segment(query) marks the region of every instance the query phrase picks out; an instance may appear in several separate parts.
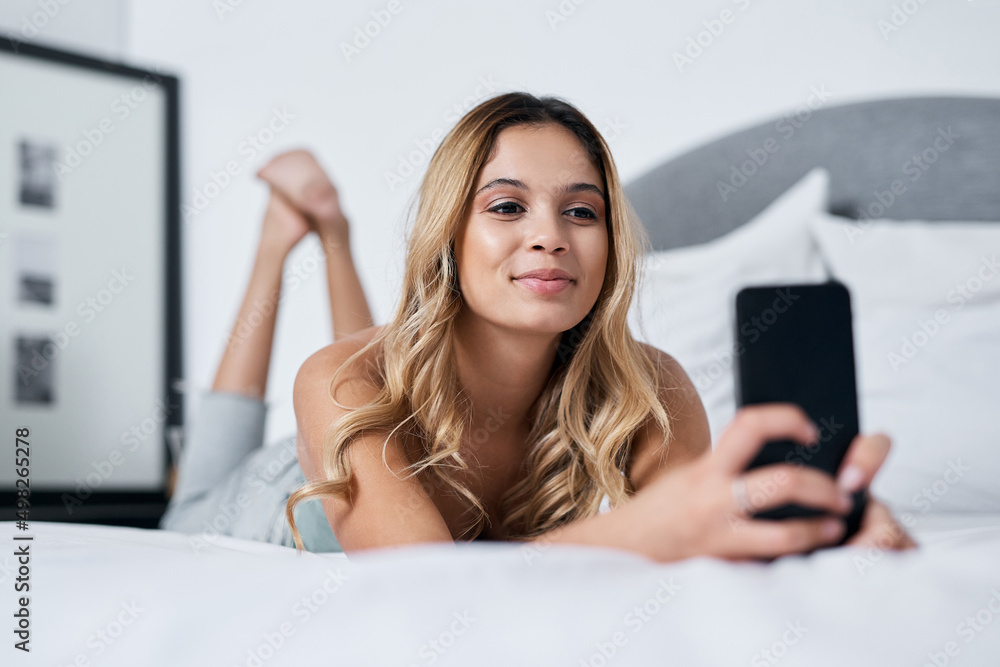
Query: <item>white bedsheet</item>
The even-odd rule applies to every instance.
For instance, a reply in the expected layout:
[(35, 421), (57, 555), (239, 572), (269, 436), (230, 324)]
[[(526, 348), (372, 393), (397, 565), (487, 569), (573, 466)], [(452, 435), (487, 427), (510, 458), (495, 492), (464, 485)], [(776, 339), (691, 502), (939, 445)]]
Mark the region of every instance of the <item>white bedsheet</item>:
[[(8, 629), (3, 664), (60, 665), (403, 665), (925, 665), (1000, 665), (1000, 515), (928, 515), (914, 532), (922, 548), (902, 555), (846, 548), (781, 559), (769, 565), (702, 558), (661, 565), (622, 551), (562, 546), (536, 552), (517, 544), (426, 545), (359, 555), (297, 553), (284, 547), (229, 538), (207, 541), (164, 531), (37, 522), (31, 523), (31, 654), (14, 651)], [(4, 617), (12, 619), (16, 566), (9, 555), (1, 560)], [(14, 545), (14, 525), (0, 522), (0, 540)]]

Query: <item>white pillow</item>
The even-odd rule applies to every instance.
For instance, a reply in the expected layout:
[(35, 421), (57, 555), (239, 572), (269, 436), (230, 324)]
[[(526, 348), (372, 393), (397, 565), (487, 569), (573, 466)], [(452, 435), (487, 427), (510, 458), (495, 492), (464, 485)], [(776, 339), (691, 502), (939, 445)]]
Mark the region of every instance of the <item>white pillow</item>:
[(897, 515), (915, 521), (928, 512), (1000, 512), (1000, 427), (994, 417), (1000, 401), (1000, 223), (897, 221), (868, 221), (863, 225), (822, 212), (809, 223), (832, 274), (851, 290), (854, 319), (860, 426), (862, 433), (886, 432), (893, 440), (893, 449), (872, 486), (873, 493), (886, 501)]
[(734, 361), (735, 295), (743, 286), (779, 282), (821, 282), (827, 276), (807, 222), (826, 207), (829, 176), (825, 169), (816, 167), (753, 219), (733, 231), (705, 244), (651, 253), (645, 260), (636, 299), (630, 314), (630, 327), (637, 338), (672, 355), (683, 367), (697, 388), (707, 411), (713, 444), (735, 415)]
[[(821, 248), (824, 260), (855, 294), (862, 308), (871, 308), (883, 305), (941, 306), (950, 310), (968, 301), (997, 300), (1000, 296), (1000, 280), (992, 280), (1000, 271), (1000, 222), (944, 222), (879, 220), (857, 221), (835, 216), (824, 211), (809, 222), (812, 232)], [(891, 263), (891, 270), (883, 271), (881, 266)]]

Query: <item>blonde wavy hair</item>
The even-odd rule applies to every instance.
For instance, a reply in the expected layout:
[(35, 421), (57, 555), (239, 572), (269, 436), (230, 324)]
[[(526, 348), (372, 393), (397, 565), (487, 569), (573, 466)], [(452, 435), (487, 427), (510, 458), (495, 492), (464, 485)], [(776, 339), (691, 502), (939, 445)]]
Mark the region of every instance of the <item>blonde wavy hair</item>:
[[(325, 437), (322, 460), (326, 481), (307, 483), (289, 496), (285, 511), (298, 549), (305, 548), (292, 513), (297, 502), (328, 496), (351, 499), (352, 468), (348, 454), (349, 443), (364, 432), (388, 433), (382, 451), (399, 428), (422, 443), (421, 457), (407, 466), (407, 479), (424, 473), (466, 500), (471, 518), (461, 535), (479, 536), (489, 521), (482, 501), (450, 473), (470, 468), (461, 445), (470, 423), (470, 406), (458, 380), (453, 349), (454, 321), (462, 306), (454, 250), (455, 235), (466, 214), (480, 170), (491, 159), (499, 132), (513, 126), (555, 124), (573, 132), (604, 179), (609, 243), (605, 279), (596, 303), (580, 323), (562, 334), (548, 382), (529, 412), (531, 424), (525, 476), (502, 495), (500, 539), (532, 539), (576, 519), (596, 514), (605, 493), (614, 507), (635, 492), (626, 475), (633, 436), (651, 415), (669, 438), (670, 421), (658, 398), (660, 386), (657, 363), (632, 336), (626, 318), (637, 285), (638, 263), (649, 248), (649, 240), (626, 197), (608, 146), (598, 131), (582, 113), (562, 99), (512, 92), (488, 99), (467, 113), (445, 137), (433, 155), (420, 187), (415, 220), (408, 234), (402, 296), (391, 322), (336, 370), (330, 382), (330, 399), (349, 412), (331, 426)], [(372, 347), (378, 393), (366, 406), (348, 408), (334, 398), (337, 379)]]

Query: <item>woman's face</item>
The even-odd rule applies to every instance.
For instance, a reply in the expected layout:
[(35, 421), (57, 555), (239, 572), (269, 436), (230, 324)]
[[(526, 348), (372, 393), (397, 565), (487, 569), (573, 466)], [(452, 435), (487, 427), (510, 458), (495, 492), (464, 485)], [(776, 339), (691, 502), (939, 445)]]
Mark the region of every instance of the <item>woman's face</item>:
[[(595, 304), (604, 280), (608, 251), (608, 241), (603, 180), (576, 136), (560, 125), (550, 124), (539, 126), (514, 126), (501, 131), (496, 139), (495, 156), (485, 164), (474, 187), (472, 204), (456, 236), (455, 253), (464, 308), (496, 325), (535, 332), (559, 333), (579, 324)], [(558, 270), (569, 278), (528, 277), (523, 274), (537, 270)]]

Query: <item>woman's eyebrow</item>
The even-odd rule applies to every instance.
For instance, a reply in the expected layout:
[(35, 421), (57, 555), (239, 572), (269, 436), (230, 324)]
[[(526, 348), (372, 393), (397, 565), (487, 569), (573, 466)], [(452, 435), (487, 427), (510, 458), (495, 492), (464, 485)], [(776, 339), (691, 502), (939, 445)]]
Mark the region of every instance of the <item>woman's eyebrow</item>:
[(565, 186), (563, 190), (564, 194), (580, 192), (592, 192), (603, 198), (604, 198), (604, 193), (595, 185), (588, 183), (577, 183), (575, 184)]
[(475, 193), (477, 196), (485, 190), (494, 188), (503, 185), (511, 186), (520, 189), (527, 191), (531, 191), (526, 184), (519, 180), (508, 178), (498, 178), (490, 181)]
[[(486, 190), (505, 185), (528, 191), (531, 189), (521, 180), (502, 177), (490, 181), (476, 192), (475, 197)], [(588, 183), (576, 183), (574, 184), (569, 184), (563, 187), (563, 193), (566, 194), (580, 192), (593, 192), (604, 199), (604, 194), (598, 186)]]

